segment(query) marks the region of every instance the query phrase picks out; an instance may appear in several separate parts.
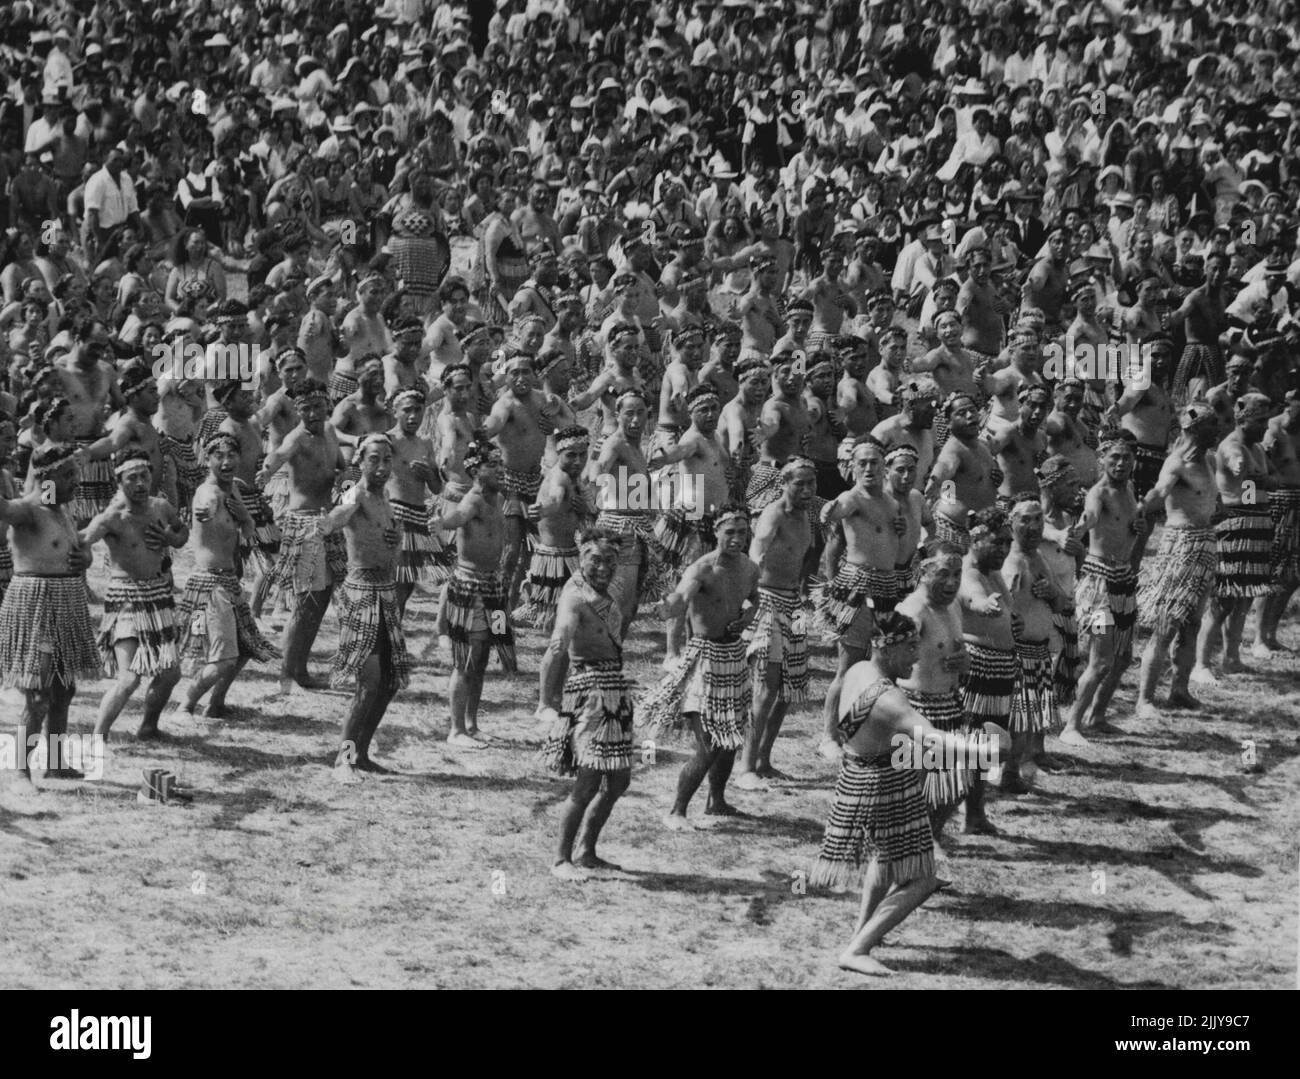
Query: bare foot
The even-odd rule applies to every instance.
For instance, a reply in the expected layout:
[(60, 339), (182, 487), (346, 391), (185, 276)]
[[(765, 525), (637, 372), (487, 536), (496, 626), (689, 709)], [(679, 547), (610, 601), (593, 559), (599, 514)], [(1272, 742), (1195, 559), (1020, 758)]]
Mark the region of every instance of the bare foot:
[(838, 964), (841, 969), (869, 976), (892, 976), (894, 972), (883, 964), (868, 955), (845, 952), (838, 957)]
[(48, 779), (65, 780), (81, 780), (85, 778), (85, 774), (83, 771), (69, 767), (61, 767), (54, 769), (47, 769), (44, 773), (44, 778)]
[(1278, 650), (1269, 645), (1268, 642), (1258, 641), (1252, 646), (1250, 654), (1253, 658), (1266, 660), (1272, 658), (1277, 654)]
[(1149, 700), (1138, 700), (1135, 713), (1137, 720), (1155, 720), (1160, 718), (1160, 713), (1154, 702)]
[(996, 836), (1001, 834), (999, 830), (988, 821), (986, 817), (980, 817), (974, 820), (967, 820), (964, 825), (963, 830), (963, 834), (976, 835)]
[(1193, 669), (1190, 676), (1189, 681), (1196, 684), (1206, 686), (1216, 686), (1220, 685), (1220, 681), (1209, 668), (1197, 664)]
[(1222, 672), (1225, 674), (1235, 674), (1250, 673), (1250, 668), (1243, 664), (1238, 656), (1225, 657), (1221, 665)]
[(1001, 793), (1013, 797), (1027, 794), (1031, 792), (1029, 787), (1018, 774), (1005, 770), (998, 788)]
[(684, 815), (670, 813), (663, 818), (663, 823), (666, 828), (671, 831), (685, 832), (694, 831), (696, 826)]
[(826, 738), (819, 744), (818, 751), (823, 758), (829, 761), (836, 762), (840, 759), (842, 752), (842, 747), (832, 739)]
[(747, 791), (764, 791), (769, 789), (769, 784), (762, 779), (756, 772), (746, 771), (735, 776), (732, 781), (733, 785), (739, 789)]
[(157, 723), (147, 725), (143, 723), (136, 733), (136, 739), (143, 741), (157, 741), (168, 740), (169, 736), (160, 730)]
[(212, 703), (210, 702), (203, 711), (203, 715), (207, 718), (212, 719), (217, 719), (232, 718), (233, 714), (231, 708), (224, 703)]
[(360, 771), (372, 774), (383, 775), (392, 775), (396, 774), (392, 770), (381, 765), (369, 758), (362, 758), (357, 760), (356, 764), (356, 768)]
[(1176, 708), (1184, 710), (1199, 710), (1202, 706), (1202, 702), (1184, 690), (1171, 690), (1168, 699), (1168, 705), (1172, 708)]
[(333, 773), (335, 781), (343, 785), (356, 785), (364, 782), (364, 776), (356, 766), (346, 761), (340, 761), (333, 766)]
[(447, 745), (454, 748), (477, 750), (482, 750), (486, 748), (486, 745), (469, 734), (464, 732), (452, 732), (447, 739)]
[(769, 764), (765, 765), (760, 764), (756, 769), (756, 774), (765, 779), (771, 780), (782, 781), (789, 780), (789, 776)]
[(584, 855), (578, 858), (577, 865), (582, 868), (596, 872), (613, 873), (624, 873), (623, 867), (603, 859), (593, 853)]
[(741, 817), (746, 816), (742, 812), (724, 801), (707, 804), (704, 814), (709, 816), (724, 817)]
[(1077, 729), (1071, 728), (1066, 728), (1058, 735), (1058, 739), (1062, 744), (1078, 747), (1086, 747), (1091, 744)]
[(558, 879), (578, 883), (585, 882), (590, 879), (590, 873), (571, 862), (558, 862), (551, 867), (551, 874)]
[(303, 672), (299, 674), (292, 676), (292, 681), (298, 686), (303, 689), (310, 690), (320, 690), (329, 688), (329, 684), (327, 680)]
[(1089, 728), (1090, 732), (1095, 734), (1116, 735), (1122, 735), (1126, 733), (1123, 729), (1117, 727), (1105, 720), (1102, 720), (1095, 723)]

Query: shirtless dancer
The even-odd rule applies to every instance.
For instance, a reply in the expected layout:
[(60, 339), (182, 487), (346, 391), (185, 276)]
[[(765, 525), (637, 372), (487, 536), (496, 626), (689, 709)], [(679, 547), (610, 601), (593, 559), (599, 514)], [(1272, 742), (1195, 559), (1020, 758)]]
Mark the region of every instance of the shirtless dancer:
[(340, 444), (346, 448), (345, 453), (349, 455), (350, 463), (340, 479), (343, 484), (358, 482), (359, 474), (357, 463), (351, 461), (352, 450), (366, 434), (382, 433), (390, 429), (393, 423), (393, 416), (383, 395), (384, 377), (382, 362), (376, 354), (363, 358), (353, 380), (355, 389), (337, 402), (329, 419)]
[(895, 397), (899, 410), (893, 415), (877, 424), (869, 433), (889, 451), (900, 445), (910, 445), (918, 452), (914, 484), (919, 491), (924, 489), (935, 459), (935, 442), (933, 430), (935, 411), (938, 405), (938, 387), (929, 376), (920, 376), (914, 379), (907, 379), (896, 388)]
[(785, 324), (780, 314), (775, 291), (778, 275), (777, 261), (769, 256), (757, 256), (750, 259), (752, 282), (750, 289), (736, 305), (736, 315), (742, 327), (742, 347), (740, 359), (768, 358), (776, 341), (785, 331)]
[(615, 590), (623, 617), (622, 634), (626, 634), (635, 616), (643, 593), (648, 601), (654, 602), (661, 593), (658, 546), (653, 533), (655, 520), (650, 506), (635, 505), (616, 496), (619, 491), (631, 492), (639, 487), (648, 493), (651, 487), (648, 470), (640, 447), (647, 416), (647, 402), (641, 391), (634, 387), (620, 393), (617, 400), (616, 427), (605, 439), (596, 463), (598, 530), (616, 539), (618, 547), (615, 575), (617, 586)]
[(1001, 571), (1013, 609), (1021, 621), (1015, 642), (1016, 678), (1009, 724), (1013, 740), (1011, 755), (1004, 770), (1004, 789), (1008, 786), (1007, 770), (1024, 782), (1031, 781), (1042, 757), (1044, 736), (1058, 724), (1053, 657), (1050, 647), (1055, 611), (1063, 609), (1067, 596), (1055, 585), (1045, 559), (1040, 550), (1045, 520), (1039, 496), (1035, 494), (1015, 503), (1010, 512), (1012, 545)]
[[(291, 394), (308, 375), (305, 356), (300, 349), (291, 346), (277, 354), (274, 361), (281, 386), (266, 398), (254, 418), (265, 437), (264, 449), (268, 454), (278, 448), (288, 434), (299, 422), (298, 414)], [(288, 471), (276, 472), (263, 492), (271, 506), (274, 519), (278, 522), (287, 506), (289, 498)], [(255, 600), (254, 606), (255, 614), (260, 609)]]
[(830, 398), (835, 389), (835, 366), (825, 353), (814, 354), (813, 361), (808, 368), (804, 388), (804, 401), (810, 420), (809, 432), (804, 442), (804, 453), (818, 468), (818, 497), (828, 501), (846, 490), (849, 484), (841, 475), (837, 466), (837, 450), (845, 429)]
[(1141, 509), (1144, 516), (1152, 518), (1163, 504), (1166, 519), (1158, 554), (1143, 570), (1137, 604), (1141, 626), (1152, 631), (1143, 656), (1138, 685), (1137, 718), (1150, 719), (1159, 716), (1155, 696), (1169, 653), (1173, 650), (1172, 683), (1168, 703), (1173, 708), (1199, 708), (1188, 687), (1195, 656), (1196, 637), (1214, 582), (1217, 562), (1215, 530), (1212, 523), (1218, 491), (1215, 476), (1216, 417), (1205, 402), (1195, 402), (1178, 413), (1180, 432), (1155, 482), (1143, 498)]
[[(716, 429), (721, 409), (719, 398), (711, 386), (699, 386), (690, 392), (686, 405), (690, 418), (690, 427), (675, 447), (650, 458), (649, 467), (676, 466), (671, 485), (672, 501), (656, 522), (654, 534), (663, 564), (671, 574), (714, 547), (716, 514), (728, 501), (728, 456)], [(682, 611), (675, 607), (668, 613), (666, 663), (673, 663), (680, 656), (685, 626)]]
[(105, 737), (145, 675), (149, 677), (142, 724), (136, 737), (146, 739), (159, 737), (158, 721), (180, 676), (172, 579), (163, 564), (167, 548), (181, 548), (188, 540), (189, 532), (168, 500), (152, 496), (152, 464), (144, 450), (132, 450), (120, 455), (115, 468), (122, 496), (92, 520), (79, 537), (86, 548), (103, 539), (109, 551), (111, 571), (97, 643), (106, 673), (118, 680), (102, 696), (95, 734)]
[(1244, 672), (1239, 653), (1245, 619), (1254, 598), (1268, 595), (1273, 585), (1270, 576), (1274, 530), (1269, 500), (1274, 481), (1268, 454), (1260, 443), (1268, 428), (1270, 401), (1265, 395), (1251, 392), (1236, 399), (1234, 428), (1217, 446), (1215, 478), (1224, 515), (1216, 525), (1217, 565), (1214, 593), (1203, 618), (1197, 642), (1196, 664), (1190, 679), (1199, 684), (1218, 684), (1209, 666), (1222, 628), (1224, 651), (1222, 670), (1225, 674)]
[(989, 398), (989, 412), (986, 428), (987, 433), (996, 433), (1005, 427), (1015, 424), (1020, 418), (1021, 393), (1027, 387), (1046, 388), (1040, 369), (1042, 365), (1042, 349), (1037, 331), (1030, 326), (1019, 326), (1012, 332), (1009, 350), (1010, 364), (994, 372), (985, 364), (976, 369), (976, 383)]
[(699, 375), (703, 360), (703, 336), (698, 327), (688, 326), (674, 333), (672, 339), (672, 360), (666, 367), (661, 383), (658, 422), (650, 443), (649, 452), (652, 459), (659, 452), (673, 449), (689, 424), (687, 401), (690, 394), (699, 384)]
[[(953, 393), (967, 396), (978, 406), (980, 400), (975, 379), (976, 362), (960, 343), (962, 327), (961, 317), (954, 312), (946, 312), (935, 322), (941, 344), (923, 356), (912, 360), (912, 371), (916, 374), (928, 373), (933, 377), (940, 390), (940, 397), (946, 401)], [(949, 436), (948, 416), (940, 413), (935, 419), (935, 446), (941, 451)]]
[[(1005, 515), (995, 508), (978, 511), (971, 517), (970, 548), (964, 557), (961, 584), (958, 595), (964, 644), (970, 660), (960, 682), (968, 729), (989, 724), (1009, 733), (1016, 672), (1015, 639), (1021, 626), (1001, 571), (1009, 550), (1010, 538)], [(985, 774), (972, 771), (965, 806), (964, 833), (969, 834), (997, 835), (998, 831), (987, 819), (985, 808)], [(1009, 794), (1023, 793), (1024, 788), (1012, 759), (1012, 767), (1002, 769), (1003, 789)]]
[(751, 686), (743, 633), (757, 612), (759, 569), (746, 555), (750, 532), (748, 512), (743, 506), (729, 505), (718, 511), (715, 527), (716, 548), (691, 564), (663, 606), (666, 619), (685, 609), (693, 632), (687, 648), (642, 705), (649, 732), (679, 731), (688, 726), (694, 735), (696, 751), (680, 773), (675, 801), (664, 825), (673, 830), (691, 830), (699, 825), (687, 819), (688, 803), (707, 776), (710, 785), (704, 818), (735, 815), (737, 811), (725, 801), (725, 786), (731, 773), (736, 750), (743, 745), (751, 707)]
[(1141, 343), (1142, 355), (1150, 361), (1150, 380), (1140, 379), (1128, 381), (1107, 418), (1115, 421), (1134, 436), (1136, 459), (1133, 477), (1134, 490), (1138, 498), (1144, 498), (1156, 483), (1169, 453), (1169, 441), (1174, 422), (1173, 405), (1165, 386), (1173, 350), (1173, 342), (1166, 334), (1145, 337)]
[[(439, 586), (448, 576), (450, 560), (446, 557), (439, 539), (430, 529), (425, 493), (437, 495), (441, 485), (432, 441), (418, 434), (425, 412), (427, 397), (420, 388), (399, 390), (391, 402), (397, 422), (387, 433), (392, 456), (388, 471), (386, 491), (391, 511), (401, 530), (395, 569), (396, 593), (399, 614), (404, 617), (407, 605), (416, 585), (422, 581)], [(359, 460), (360, 448), (353, 460)]]
[(165, 495), (175, 505), (175, 464), (165, 459), (160, 446), (160, 436), (152, 424), (159, 407), (158, 385), (149, 368), (141, 364), (127, 368), (120, 377), (119, 386), (126, 407), (110, 421), (110, 432), (82, 450), (81, 462), (84, 469), (88, 463), (107, 459), (112, 463), (114, 458), (136, 450), (145, 453), (150, 462), (153, 488), (150, 493)]
[[(255, 402), (251, 393), (234, 380), (217, 384), (213, 394), (225, 414), (216, 429), (235, 436), (240, 448), (234, 488), (253, 521), (254, 531), (251, 537), (241, 538), (239, 568), (241, 576), (249, 560), (254, 564), (255, 574), (251, 591), (255, 599), (264, 597), (267, 587), (265, 583), (280, 543), (280, 533), (270, 503), (256, 485), (257, 473), (263, 445), (262, 434), (254, 419)], [(255, 615), (260, 609), (260, 605), (254, 605)]]
[(759, 461), (754, 465), (746, 495), (746, 503), (755, 515), (780, 496), (780, 465), (792, 455), (802, 453), (811, 425), (811, 419), (802, 398), (804, 366), (794, 354), (780, 354), (772, 359), (771, 395), (763, 406), (756, 438), (759, 443)]
[(1002, 483), (1002, 473), (990, 449), (979, 437), (979, 413), (975, 399), (968, 394), (951, 394), (942, 406), (951, 436), (940, 450), (926, 485), (925, 497), (934, 506), (935, 538), (955, 543), (964, 551), (970, 546), (966, 524), (968, 515), (994, 506), (997, 492)]
[(1037, 498), (1037, 477), (1035, 469), (1047, 456), (1047, 438), (1040, 428), (1051, 410), (1051, 396), (1043, 386), (1024, 385), (1019, 392), (1019, 414), (1015, 423), (1001, 426), (987, 436), (986, 446), (995, 454), (1002, 476), (998, 489), (997, 504), (1006, 512), (1023, 497)]
[[(894, 416), (899, 412), (901, 403), (897, 395), (898, 388), (911, 378), (903, 366), (907, 358), (908, 334), (906, 328), (899, 326), (889, 326), (883, 332), (881, 343), (881, 362), (866, 374), (865, 387), (874, 400), (878, 419), (883, 421)], [(855, 347), (853, 355), (862, 357), (862, 370), (870, 358), (864, 341), (860, 350)], [(853, 434), (853, 426), (846, 413), (845, 423)]]
[(434, 527), (456, 530), (457, 563), (444, 590), (438, 617), (438, 634), (450, 638), (453, 668), (449, 688), (451, 729), (446, 743), (456, 749), (484, 749), (486, 741), (478, 731), (478, 708), (491, 648), (495, 648), (503, 669), (511, 674), (517, 669), (514, 632), (511, 624), (506, 581), (502, 569), (502, 554), (506, 536), (501, 475), (504, 467), (500, 450), (490, 440), (472, 441), (466, 446), (462, 464), (473, 485), (457, 506), (444, 508)]
[[(64, 397), (69, 401), (73, 417), (73, 436), (79, 448), (89, 449), (103, 436), (105, 419), (110, 405), (115, 412), (123, 403), (107, 342), (94, 335), (94, 327), (104, 328), (102, 323), (94, 322), (84, 328), (73, 351), (60, 361), (57, 367)], [(105, 458), (87, 459), (81, 467), (78, 489), (70, 507), (77, 527), (85, 527), (94, 516), (105, 509), (115, 493), (116, 486), (111, 463)]]
[(749, 630), (746, 658), (753, 670), (753, 716), (739, 760), (734, 785), (743, 790), (764, 790), (768, 778), (785, 778), (771, 764), (771, 753), (789, 707), (806, 702), (808, 685), (806, 623), (801, 600), (804, 559), (814, 539), (807, 512), (815, 490), (816, 474), (812, 461), (794, 456), (782, 468), (782, 496), (758, 515), (748, 557), (759, 567), (757, 611)]
[(1042, 426), (1047, 438), (1047, 452), (1049, 456), (1061, 456), (1069, 462), (1078, 485), (1076, 492), (1079, 509), (1087, 492), (1097, 480), (1098, 469), (1095, 451), (1087, 445), (1084, 436), (1084, 426), (1079, 418), (1084, 396), (1084, 384), (1079, 378), (1067, 377), (1056, 382), (1053, 388), (1053, 408)]
[[(462, 461), (465, 448), (472, 439), (480, 417), (473, 411), (474, 379), (473, 372), (466, 364), (448, 366), (442, 374), (441, 383), (445, 396), (433, 426), (433, 439), (438, 469), (442, 484), (441, 495), (429, 503), (431, 517), (441, 511), (441, 506), (456, 506), (472, 485), (472, 479), (463, 471)], [(439, 536), (445, 550), (454, 554), (454, 533), (444, 533)]]
[(204, 713), (208, 718), (225, 718), (231, 713), (225, 699), (232, 682), (250, 660), (265, 662), (276, 658), (276, 650), (262, 637), (243, 594), (235, 567), (241, 535), (252, 536), (253, 522), (233, 486), (239, 463), (240, 447), (233, 435), (219, 431), (210, 436), (203, 449), (210, 476), (194, 495), (191, 533), (194, 567), (177, 608), (178, 644), (183, 673), (192, 678), (184, 696), (183, 710), (193, 717), (204, 694), (212, 693)]
[(739, 382), (738, 392), (724, 404), (719, 422), (719, 427), (731, 464), (730, 490), (733, 501), (743, 501), (748, 486), (752, 465), (757, 456), (754, 436), (759, 424), (764, 402), (771, 386), (771, 366), (762, 360), (751, 360), (739, 365), (736, 371)]
[[(899, 603), (895, 611), (915, 621), (919, 633), (917, 659), (911, 672), (897, 681), (911, 706), (940, 732), (961, 732), (966, 726), (960, 682), (970, 663), (962, 635), (962, 621), (953, 605), (960, 588), (962, 576), (962, 553), (950, 544), (940, 543), (934, 553), (921, 562), (919, 587)], [(970, 781), (965, 767), (927, 769), (924, 786), (933, 835), (937, 844), (944, 825), (966, 795)]]
[(504, 494), (505, 539), (502, 568), (512, 610), (517, 604), (518, 592), (526, 566), (522, 559), (527, 537), (527, 510), (535, 501), (541, 482), (541, 460), (547, 437), (555, 428), (556, 411), (543, 392), (535, 388), (533, 363), (530, 357), (520, 354), (508, 360), (504, 368), (507, 390), (497, 401), (483, 425), (483, 431), (490, 438), (498, 438), (502, 463), (499, 478)]
[(522, 593), (523, 603), (516, 617), (549, 634), (554, 626), (559, 597), (566, 583), (579, 568), (578, 536), (593, 519), (594, 512), (580, 483), (589, 453), (589, 435), (585, 427), (566, 426), (555, 433), (557, 461), (542, 481), (537, 500), (529, 510), (530, 518), (538, 522), (538, 542), (533, 551)]
[(1270, 571), (1273, 592), (1257, 601), (1256, 639), (1251, 653), (1257, 658), (1264, 658), (1283, 649), (1277, 638), (1278, 627), (1286, 607), (1300, 580), (1300, 391), (1293, 389), (1284, 394), (1284, 411), (1270, 420), (1262, 444), (1276, 478), (1276, 485), (1269, 493), (1269, 505), (1274, 524), (1274, 537)]
[(862, 902), (852, 938), (838, 960), (840, 968), (867, 975), (886, 976), (893, 972), (871, 954), (885, 936), (943, 884), (934, 874), (933, 841), (921, 775), (918, 769), (893, 767), (900, 739), (940, 741), (943, 753), (963, 757), (968, 751), (966, 736), (939, 731), (908, 704), (895, 682), (910, 675), (918, 657), (918, 627), (903, 614), (889, 612), (873, 626), (872, 658), (856, 669), (841, 709), (840, 726), (845, 744), (834, 801), (821, 847), (808, 881), (816, 887), (846, 888), (865, 867)]
[[(595, 845), (614, 806), (630, 784), (634, 748), (632, 686), (622, 671), (623, 621), (614, 583), (617, 549), (609, 539), (596, 532), (584, 535), (580, 547), (580, 572), (566, 584), (559, 602), (554, 632), (542, 663), (542, 687), (553, 728), (542, 753), (551, 771), (577, 777), (562, 814), (557, 858), (551, 873), (562, 880), (583, 881), (593, 872), (617, 872), (619, 867), (598, 857)], [(586, 820), (580, 843), (577, 835)]]
[(356, 373), (367, 356), (383, 357), (393, 350), (394, 345), (381, 310), (388, 288), (387, 280), (378, 271), (369, 271), (361, 279), (357, 287), (358, 302), (343, 318), (339, 333), (342, 345), (346, 347), (346, 352), (338, 358), (331, 374), (332, 383), (341, 391), (350, 384), (349, 394), (357, 388)]
[(1089, 551), (1080, 571), (1075, 597), (1081, 653), (1088, 653), (1087, 665), (1059, 740), (1074, 747), (1088, 744), (1082, 731), (1089, 728), (1108, 734), (1116, 730), (1104, 720), (1106, 709), (1132, 656), (1133, 629), (1136, 618), (1136, 575), (1131, 567), (1132, 548), (1143, 525), (1129, 482), (1134, 462), (1133, 441), (1117, 432), (1104, 437), (1098, 445), (1103, 474), (1086, 496), (1084, 510), (1075, 527), (1089, 533)]
[(335, 687), (355, 686), (352, 704), (342, 730), (341, 743), (333, 766), (336, 778), (345, 783), (357, 783), (365, 773), (386, 774), (390, 771), (374, 762), (370, 755), (374, 734), (397, 690), (409, 684), (410, 664), (402, 629), (396, 582), (397, 555), (400, 524), (391, 508), (386, 489), (395, 455), (389, 437), (383, 433), (366, 435), (357, 448), (361, 479), (321, 523), (327, 534), (342, 530), (347, 546), (348, 572), (339, 594), (340, 634), (330, 682)]
[[(80, 541), (69, 509), (78, 486), (78, 473), (71, 446), (49, 446), (36, 450), (30, 464), (35, 483), (32, 490), (16, 499), (0, 499), (0, 524), (8, 524), (15, 571), (0, 607), (0, 678), (4, 687), (23, 691), (23, 758), (18, 771), (27, 793), (36, 791), (29, 770), (43, 730), (53, 751), (67, 731), (68, 713), (78, 677), (98, 678), (101, 664), (89, 618), (84, 573), (91, 561), (90, 548)], [(84, 774), (68, 765), (55, 750), (47, 755), (46, 778), (81, 779)]]
[(844, 559), (838, 568), (825, 567), (829, 582), (817, 606), (817, 625), (837, 641), (838, 656), (835, 677), (828, 689), (823, 711), (823, 754), (833, 760), (837, 750), (840, 693), (849, 668), (869, 655), (872, 626), (877, 613), (890, 610), (899, 598), (896, 568), (901, 535), (907, 527), (898, 501), (885, 488), (884, 454), (879, 444), (867, 439), (854, 448), (851, 461), (855, 486), (826, 505), (820, 517), (825, 528), (841, 522), (845, 536)]
[(263, 488), (283, 465), (289, 469), (290, 498), (281, 523), (281, 549), (268, 576), (273, 586), (279, 588), (292, 609), (283, 634), (282, 681), (295, 683), (304, 688), (322, 688), (306, 671), (310, 652), (331, 599), (335, 583), (346, 575), (346, 548), (340, 533), (324, 534), (320, 521), (329, 510), (336, 481), (345, 464), (334, 428), (325, 421), (330, 409), (326, 388), (319, 380), (310, 377), (303, 380), (291, 394), (300, 422), (266, 458), (256, 480)]

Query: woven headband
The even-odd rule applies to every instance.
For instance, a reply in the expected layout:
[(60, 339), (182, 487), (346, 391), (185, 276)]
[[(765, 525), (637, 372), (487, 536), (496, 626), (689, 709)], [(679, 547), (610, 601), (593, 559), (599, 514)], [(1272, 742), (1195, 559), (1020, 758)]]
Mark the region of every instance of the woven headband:
[(801, 470), (807, 470), (816, 472), (816, 464), (809, 458), (801, 456), (796, 456), (791, 458), (782, 465), (781, 470), (781, 475), (786, 476)]
[(1184, 407), (1179, 414), (1179, 425), (1182, 430), (1189, 430), (1205, 424), (1213, 424), (1217, 422), (1217, 417), (1211, 406), (1206, 402), (1190, 404)]
[(886, 453), (884, 458), (886, 465), (897, 459), (905, 457), (911, 458), (914, 462), (919, 460), (919, 454), (917, 450), (909, 444), (904, 443), (896, 446), (891, 449)]
[(911, 629), (891, 632), (887, 632), (879, 628), (874, 630), (871, 638), (873, 646), (880, 647), (887, 647), (919, 638), (919, 628), (913, 623)]
[(361, 439), (357, 447), (357, 457), (363, 456), (369, 444), (375, 443), (386, 447), (392, 450), (392, 444), (390, 439), (387, 434), (380, 432), (372, 432)]
[(566, 450), (580, 447), (585, 448), (589, 447), (590, 443), (589, 436), (584, 433), (583, 435), (574, 435), (564, 438), (557, 438), (555, 445), (557, 452), (563, 452)]
[(471, 442), (467, 447), (463, 457), (463, 467), (467, 470), (478, 467), (482, 464), (496, 458), (500, 459), (500, 450), (496, 445), (490, 442), (478, 443)]
[(744, 509), (736, 508), (721, 510), (715, 518), (714, 527), (716, 528), (730, 520), (735, 519), (742, 520), (748, 523), (749, 519), (748, 511)]
[(1234, 409), (1234, 413), (1238, 419), (1247, 419), (1267, 416), (1271, 403), (1270, 399), (1263, 394), (1248, 393), (1237, 400)]
[(955, 410), (957, 405), (962, 401), (968, 401), (973, 407), (975, 404), (975, 399), (970, 393), (956, 391), (949, 394), (945, 399), (943, 403), (943, 410), (945, 415), (950, 417)]
[(1042, 467), (1035, 470), (1040, 487), (1049, 487), (1065, 477), (1074, 475), (1075, 471), (1071, 463), (1066, 459), (1059, 464), (1049, 467), (1046, 461)]
[(139, 468), (152, 469), (151, 463), (147, 458), (134, 457), (126, 460), (116, 465), (113, 470), (116, 475), (120, 476), (129, 471)]
[(426, 396), (422, 391), (417, 388), (408, 388), (397, 393), (393, 399), (393, 406), (395, 410), (401, 408), (409, 401), (414, 401), (422, 408), (426, 402)]
[(1117, 433), (1115, 435), (1099, 439), (1097, 451), (1098, 455), (1105, 455), (1118, 446), (1129, 448), (1129, 442)]
[(47, 477), (58, 471), (60, 467), (73, 457), (77, 447), (70, 445), (51, 447), (47, 452), (58, 453), (57, 458), (38, 467), (33, 464), (32, 468), (33, 474), (37, 477)]
[(700, 407), (712, 405), (720, 407), (720, 397), (715, 393), (709, 392), (696, 395), (687, 403), (687, 412), (693, 411)]
[(240, 449), (239, 441), (232, 433), (219, 431), (208, 438), (204, 444), (203, 448), (205, 454), (210, 452), (220, 444), (227, 443), (237, 453)]

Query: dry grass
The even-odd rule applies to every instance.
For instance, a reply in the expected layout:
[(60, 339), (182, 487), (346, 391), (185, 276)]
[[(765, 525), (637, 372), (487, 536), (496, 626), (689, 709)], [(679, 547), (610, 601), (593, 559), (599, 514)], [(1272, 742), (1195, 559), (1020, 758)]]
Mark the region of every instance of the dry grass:
[[(0, 787), (0, 983), (5, 987), (835, 987), (865, 983), (838, 972), (832, 959), (851, 925), (857, 898), (799, 893), (797, 874), (814, 856), (829, 805), (834, 770), (815, 755), (817, 718), (808, 711), (789, 720), (777, 761), (798, 778), (770, 795), (735, 793), (735, 802), (753, 816), (708, 834), (673, 835), (660, 828), (682, 753), (661, 750), (655, 763), (640, 765), (608, 828), (605, 854), (632, 870), (628, 880), (565, 886), (549, 877), (557, 809), (568, 788), (539, 769), (531, 739), (539, 639), (526, 634), (518, 679), (490, 678), (481, 719), (500, 746), (472, 756), (446, 749), (445, 657), (436, 654), (392, 708), (379, 734), (379, 755), (404, 775), (339, 789), (326, 769), (347, 697), (330, 691), (267, 701), (277, 687), (271, 670), (250, 668), (230, 699), (255, 711), (247, 720), (215, 724), (173, 719), (166, 745), (134, 743), (138, 701), (124, 715), (101, 783), (55, 784), (29, 804)], [(1295, 984), (1299, 701), (1295, 660), (1290, 656), (1210, 693), (1204, 714), (1177, 714), (1073, 756), (1071, 774), (1041, 778), (1039, 794), (991, 806), (1004, 837), (952, 841), (954, 885), (900, 927), (880, 954), (900, 971), (898, 987), (1288, 987)], [(201, 792), (191, 807), (142, 806), (134, 799), (142, 767), (170, 767)], [(662, 640), (640, 625), (628, 647), (641, 683), (653, 680)], [(410, 623), (416, 653), (430, 646), (431, 599), (418, 596)], [(102, 684), (80, 687), (72, 728), (89, 731)], [(1263, 773), (1243, 772), (1239, 744), (1248, 737), (1261, 747)], [(327, 663), (336, 637), (332, 615), (316, 648), (314, 667)], [(814, 654), (814, 700), (828, 683), (829, 650)], [(1116, 703), (1120, 722), (1132, 712), (1132, 674)], [(5, 721), (17, 718), (17, 696), (4, 694)]]

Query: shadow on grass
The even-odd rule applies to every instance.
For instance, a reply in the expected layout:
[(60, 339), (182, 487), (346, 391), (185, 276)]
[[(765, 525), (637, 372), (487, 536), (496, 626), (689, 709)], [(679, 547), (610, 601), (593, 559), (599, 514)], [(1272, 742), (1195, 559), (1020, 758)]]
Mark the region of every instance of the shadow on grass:
[(977, 977), (996, 982), (1017, 981), (1079, 989), (1173, 989), (1178, 987), (1157, 981), (1121, 982), (1098, 972), (1081, 968), (1058, 956), (1042, 952), (1028, 959), (1020, 959), (998, 949), (975, 947), (944, 948), (925, 946), (913, 946), (910, 951), (934, 953), (932, 957), (913, 959), (891, 956), (887, 949), (881, 958), (889, 966), (899, 972), (926, 974), (946, 978), (956, 976)]
[[(1171, 845), (1162, 849), (1123, 850), (1114, 846), (1039, 839), (1032, 836), (1020, 837), (1005, 835), (1006, 841), (1016, 844), (1021, 850), (1009, 855), (987, 850), (979, 852), (993, 862), (1045, 862), (1060, 866), (1078, 865), (1081, 872), (1090, 867), (1130, 866), (1155, 871), (1195, 898), (1214, 903), (1219, 899), (1194, 883), (1194, 876), (1216, 873), (1230, 873), (1243, 878), (1254, 879), (1264, 876), (1262, 868), (1237, 859), (1208, 856), (1192, 849)], [(1033, 852), (1025, 852), (1024, 847), (1034, 847)]]

